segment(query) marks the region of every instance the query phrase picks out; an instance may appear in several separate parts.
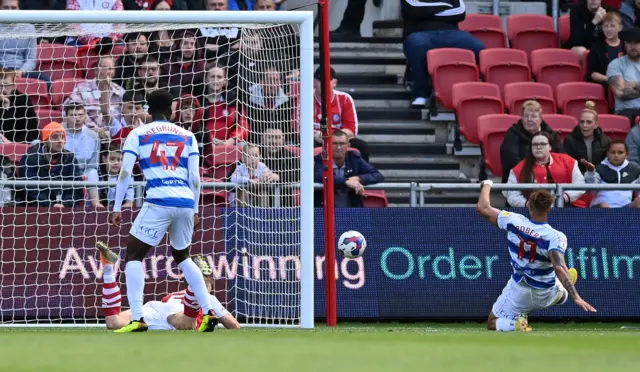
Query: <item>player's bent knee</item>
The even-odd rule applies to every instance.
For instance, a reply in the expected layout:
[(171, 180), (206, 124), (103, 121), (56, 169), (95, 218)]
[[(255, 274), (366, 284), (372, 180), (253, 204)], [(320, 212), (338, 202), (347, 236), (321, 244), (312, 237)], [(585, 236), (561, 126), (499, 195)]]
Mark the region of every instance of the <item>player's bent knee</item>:
[(181, 250), (176, 250), (175, 248), (171, 248), (172, 256), (173, 257), (176, 264), (179, 264), (184, 261), (190, 257), (189, 248), (188, 248)]
[(131, 234), (129, 237), (129, 242), (127, 246), (125, 262), (134, 261), (143, 261), (146, 255), (150, 248), (151, 247)]

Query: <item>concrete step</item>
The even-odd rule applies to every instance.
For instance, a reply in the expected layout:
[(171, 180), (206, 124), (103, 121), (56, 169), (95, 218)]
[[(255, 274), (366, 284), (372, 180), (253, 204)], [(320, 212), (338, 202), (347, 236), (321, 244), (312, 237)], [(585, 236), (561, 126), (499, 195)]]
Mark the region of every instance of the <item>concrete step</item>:
[(435, 135), (436, 131), (436, 126), (430, 123), (423, 121), (360, 121), (358, 125), (358, 135), (371, 134), (388, 134), (411, 135), (415, 134), (422, 135)]
[(409, 99), (391, 99), (393, 100), (386, 99), (382, 100), (376, 99), (354, 99), (354, 102), (358, 111), (362, 108), (378, 108), (395, 109), (393, 108), (402, 109), (408, 109), (410, 105)]
[(388, 120), (389, 122), (406, 121), (415, 121), (426, 120), (428, 114), (428, 110), (421, 109), (395, 108), (363, 108), (357, 112), (360, 121), (367, 121), (372, 120), (379, 121)]
[(404, 100), (408, 102), (410, 98), (410, 94), (403, 86), (395, 84), (374, 84), (360, 85), (362, 86), (341, 84), (338, 89), (351, 95), (355, 100), (359, 99), (364, 100)]
[(428, 143), (421, 142), (423, 143), (370, 143), (369, 146), (371, 154), (388, 154), (405, 155), (409, 156), (414, 155), (444, 155), (446, 150), (446, 145), (442, 144)]
[(419, 144), (434, 143), (435, 139), (435, 135), (433, 134), (427, 135), (429, 134), (413, 134), (409, 135), (395, 134), (361, 134), (359, 133), (357, 137), (371, 144)]
[[(421, 169), (440, 170), (459, 170), (459, 162), (448, 156), (398, 156), (394, 155), (390, 156), (376, 154), (370, 158), (370, 163), (379, 168), (390, 169), (417, 170)], [(457, 177), (456, 173), (453, 177)]]
[[(402, 53), (394, 52), (386, 53), (383, 51), (361, 51), (357, 52), (349, 51), (341, 52), (331, 53), (331, 65), (343, 64), (358, 65), (400, 65), (404, 68), (406, 64), (406, 58)], [(319, 53), (314, 53), (314, 63), (319, 64), (320, 62)]]
[[(330, 54), (333, 54), (337, 52), (352, 51), (356, 52), (366, 50), (372, 51), (376, 50), (387, 51), (396, 51), (403, 52), (402, 39), (379, 40), (379, 38), (371, 38), (369, 39), (378, 42), (368, 42), (369, 40), (358, 42), (353, 41), (341, 42), (330, 42)], [(314, 51), (319, 54), (320, 51), (320, 46), (317, 41), (314, 45)], [(392, 41), (390, 42), (384, 42), (386, 41)]]
[[(387, 64), (373, 63), (369, 61), (357, 60), (359, 61), (348, 61), (348, 63), (342, 63), (332, 64), (332, 65), (339, 77), (344, 74), (355, 74), (353, 73), (372, 74), (399, 75), (404, 75), (405, 71), (405, 65), (397, 64)], [(319, 61), (317, 59), (314, 63), (318, 65)]]
[(381, 85), (402, 85), (403, 74), (399, 75), (393, 75), (370, 73), (345, 73), (338, 76), (339, 84), (340, 84), (338, 89), (343, 89), (343, 86), (362, 85), (368, 85), (372, 84)]
[[(333, 39), (330, 43), (331, 49), (335, 46), (340, 47), (343, 45), (354, 44), (401, 44), (403, 40), (402, 37), (392, 37), (388, 38), (382, 37), (361, 37), (353, 39), (346, 41), (339, 40), (333, 41)], [(314, 47), (318, 47), (320, 41), (320, 37), (316, 36), (314, 39)]]

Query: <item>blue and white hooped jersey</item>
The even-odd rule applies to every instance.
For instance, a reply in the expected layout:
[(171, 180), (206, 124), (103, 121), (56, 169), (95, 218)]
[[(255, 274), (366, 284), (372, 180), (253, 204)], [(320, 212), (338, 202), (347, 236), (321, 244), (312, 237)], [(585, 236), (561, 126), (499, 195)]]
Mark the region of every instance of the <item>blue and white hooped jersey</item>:
[(193, 133), (167, 121), (157, 121), (133, 129), (127, 137), (123, 149), (123, 153), (130, 153), (138, 157), (140, 167), (143, 172), (147, 182), (146, 187), (146, 202), (167, 207), (194, 208), (195, 199), (194, 193), (189, 185), (189, 176), (188, 161), (190, 156), (199, 156), (198, 144)]
[(532, 287), (544, 289), (554, 287), (556, 279), (555, 271), (548, 256), (550, 251), (557, 251), (565, 254), (567, 247), (567, 239), (565, 234), (553, 228), (547, 223), (537, 223), (520, 214), (501, 210), (497, 219), (498, 228), (508, 231), (508, 245), (512, 266), (514, 271), (512, 275), (513, 280), (519, 283), (523, 282)]

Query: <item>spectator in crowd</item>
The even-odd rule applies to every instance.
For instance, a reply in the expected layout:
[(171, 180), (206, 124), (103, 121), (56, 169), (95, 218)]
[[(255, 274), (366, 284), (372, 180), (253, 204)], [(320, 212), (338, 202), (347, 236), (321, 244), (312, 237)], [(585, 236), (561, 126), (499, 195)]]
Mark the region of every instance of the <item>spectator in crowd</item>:
[(640, 28), (633, 28), (622, 31), (622, 39), (625, 44), (626, 55), (620, 57), (612, 61), (607, 68), (607, 80), (608, 84), (613, 90), (615, 97), (615, 110), (616, 114), (625, 116), (629, 118), (631, 123), (635, 123), (635, 119), (640, 113)]
[[(578, 162), (568, 155), (559, 153), (552, 152), (551, 144), (554, 138), (547, 133), (537, 133), (531, 140), (529, 152), (524, 160), (520, 161), (514, 168), (509, 171), (507, 183), (515, 184), (532, 183), (542, 184), (561, 183), (569, 183), (580, 184), (584, 183), (584, 177), (578, 167)], [(502, 192), (507, 199), (508, 204), (512, 207), (525, 207), (530, 192), (517, 190)], [(566, 191), (563, 196), (565, 202), (572, 203), (578, 200), (584, 193), (584, 191)]]
[[(51, 78), (47, 75), (36, 70), (37, 49), (37, 42), (35, 38), (22, 38), (10, 39), (0, 38), (0, 68), (7, 70), (13, 70), (16, 78), (32, 78), (41, 80), (46, 82), (50, 88), (51, 82)], [(6, 35), (31, 35), (35, 34), (35, 28), (33, 25), (24, 23), (2, 24), (2, 32)], [(18, 0), (0, 0), (0, 3), (4, 11), (20, 9)]]
[[(587, 101), (583, 110), (579, 118), (579, 124), (573, 130), (570, 135), (565, 138), (564, 143), (564, 149), (566, 153), (578, 161), (586, 160), (591, 163), (599, 164), (602, 160), (606, 158), (607, 149), (611, 141), (609, 137), (603, 133), (602, 129), (598, 127), (598, 116), (594, 102)], [(579, 169), (584, 174), (586, 169), (583, 163), (579, 163)]]
[(113, 82), (115, 75), (115, 62), (113, 56), (102, 56), (99, 61), (97, 67), (96, 79), (84, 80), (77, 83), (72, 94), (65, 101), (65, 105), (73, 102), (77, 104), (82, 104), (87, 115), (87, 119), (86, 126), (100, 134), (101, 138), (108, 138), (112, 136), (109, 132), (110, 122), (103, 122), (104, 112), (117, 120), (121, 120), (121, 114), (122, 99), (125, 92), (123, 88)]
[[(19, 0), (19, 9), (26, 10), (64, 10), (66, 5), (66, 0)], [(7, 10), (16, 10), (17, 8), (12, 9)]]
[(640, 13), (640, 0), (623, 0), (620, 5), (619, 11), (622, 16), (622, 21), (624, 30), (630, 29), (636, 27), (640, 27), (640, 17), (636, 16)]
[(146, 0), (122, 0), (124, 10), (131, 10), (129, 11), (138, 10), (145, 10), (154, 9), (150, 7), (153, 5), (148, 1)]
[[(344, 40), (349, 40), (358, 39), (361, 37), (360, 30), (361, 24), (364, 19), (367, 0), (348, 0), (346, 9), (345, 9), (342, 20), (338, 28), (332, 32), (330, 36), (331, 40), (336, 41), (341, 39)], [(373, 0), (374, 7), (380, 7), (382, 4), (382, 0)]]
[(19, 92), (15, 90), (15, 73), (12, 71), (0, 70), (0, 128), (3, 135), (7, 141), (16, 142), (31, 142), (37, 139), (39, 133), (38, 120), (30, 99), (27, 95)]
[(601, 38), (592, 44), (587, 60), (588, 68), (587, 79), (606, 86), (607, 78), (606, 74), (609, 63), (615, 59), (624, 55), (624, 45), (619, 38), (619, 34), (622, 30), (622, 26), (620, 14), (614, 11), (609, 11), (603, 18), (601, 23), (602, 27), (603, 38)]
[[(203, 45), (205, 50), (205, 58), (209, 61), (217, 61), (226, 66), (234, 66), (238, 61), (238, 49), (240, 48), (241, 28), (230, 25), (229, 26), (213, 27), (203, 27), (198, 30), (197, 36), (200, 40), (200, 45)], [(211, 11), (224, 11), (229, 10), (229, 5), (227, 0), (206, 0), (206, 10)]]
[(122, 118), (118, 119), (110, 116), (106, 118), (105, 112), (103, 112), (104, 120), (106, 122), (111, 122), (110, 132), (112, 135), (112, 142), (118, 144), (123, 144), (125, 139), (132, 130), (137, 127), (144, 124), (143, 118), (145, 117), (144, 106), (146, 101), (140, 92), (134, 92), (130, 91), (125, 93), (123, 99), (122, 114)]
[[(261, 137), (261, 151), (263, 155), (263, 161), (268, 168), (280, 176), (280, 182), (285, 185), (301, 182), (299, 173), (300, 161), (298, 155), (292, 152), (285, 147), (285, 135), (279, 127), (269, 127), (264, 130)], [(280, 191), (281, 198), (279, 206), (284, 207), (290, 207), (294, 205), (294, 197), (295, 193), (293, 188), (286, 188), (282, 187)]]
[(118, 85), (126, 88), (125, 83), (132, 80), (135, 77), (136, 67), (141, 64), (149, 55), (149, 44), (146, 34), (134, 32), (125, 35), (124, 39), (126, 46), (124, 55), (118, 60), (115, 76), (113, 82)]
[(550, 151), (558, 153), (563, 151), (562, 143), (559, 134), (552, 129), (547, 123), (542, 120), (542, 106), (537, 102), (533, 100), (529, 100), (524, 103), (522, 107), (522, 118), (510, 128), (505, 135), (500, 150), (500, 154), (503, 171), (502, 183), (506, 182), (511, 169), (524, 159), (528, 157), (531, 152), (531, 141), (533, 136), (541, 132), (548, 134), (552, 140), (550, 142), (551, 146)]
[[(122, 165), (122, 154), (121, 145), (114, 143), (104, 146), (106, 149), (101, 152), (100, 181), (117, 182)], [(99, 189), (100, 203), (111, 210), (115, 201), (116, 186), (110, 187), (106, 186)], [(125, 198), (122, 207), (127, 208), (133, 207), (134, 197), (134, 189), (130, 186), (125, 195)]]
[(252, 145), (245, 145), (242, 150), (242, 160), (237, 165), (230, 177), (230, 182), (243, 186), (236, 190), (238, 191), (229, 193), (229, 203), (233, 206), (236, 201), (238, 207), (246, 207), (250, 206), (269, 207), (269, 196), (273, 188), (266, 185), (274, 184), (280, 181), (279, 175), (271, 171), (261, 160), (259, 147)]
[[(160, 71), (160, 66), (157, 60), (153, 56), (149, 56), (143, 60), (138, 60), (141, 64), (137, 65), (134, 79), (126, 83), (125, 89), (134, 91), (142, 94), (146, 103), (146, 97), (154, 91), (160, 89), (165, 89), (169, 91), (175, 99), (180, 98), (180, 88), (170, 86), (169, 80), (165, 76), (161, 76)], [(174, 112), (176, 103), (174, 101)], [(150, 120), (150, 114), (147, 121)]]
[(458, 29), (458, 24), (465, 19), (466, 13), (464, 2), (460, 1), (448, 0), (437, 2), (421, 2), (406, 0), (401, 1), (401, 11), (404, 22), (403, 32), (404, 42), (404, 54), (406, 55), (411, 72), (413, 102), (411, 106), (420, 107), (429, 104), (432, 90), (427, 71), (426, 54), (430, 49), (445, 48), (461, 48), (473, 51), (478, 59), (479, 52), (485, 48), (484, 44), (469, 33)]
[(204, 175), (211, 177), (213, 174), (214, 165), (213, 160), (213, 150), (212, 143), (208, 135), (203, 126), (204, 109), (198, 99), (194, 96), (189, 94), (185, 94), (178, 99), (174, 123), (194, 133), (200, 149), (201, 169)]
[(180, 37), (175, 38), (173, 49), (169, 62), (162, 66), (163, 75), (168, 77), (169, 86), (180, 91), (180, 95), (191, 94), (198, 96), (202, 95), (205, 70), (205, 62), (201, 55), (201, 48), (198, 47), (196, 38), (193, 32), (188, 30), (183, 32)]
[[(590, 162), (586, 161), (582, 162), (586, 169), (585, 179), (587, 183), (604, 184), (636, 184), (640, 183), (640, 165), (627, 161), (628, 149), (627, 144), (623, 141), (617, 140), (610, 143), (607, 152), (607, 157), (601, 163), (596, 166)], [(640, 208), (640, 198), (635, 197), (634, 192), (630, 190), (602, 190), (597, 192), (595, 198), (592, 200), (591, 207), (612, 208), (627, 207)]]
[[(97, 133), (86, 126), (87, 117), (85, 107), (80, 103), (70, 102), (64, 106), (65, 120), (63, 124), (66, 128), (66, 142), (65, 149), (74, 154), (76, 162), (77, 172), (84, 175), (88, 181), (95, 182), (99, 181), (99, 167), (100, 139)], [(92, 207), (97, 208), (105, 208), (99, 201), (98, 187), (91, 187), (87, 189)]]
[[(330, 78), (332, 118), (332, 126), (334, 130), (339, 129), (347, 135), (351, 146), (359, 151), (363, 159), (368, 162), (369, 158), (369, 150), (368, 145), (364, 140), (357, 138), (358, 126), (358, 120), (354, 101), (352, 97), (347, 93), (335, 89), (338, 83), (337, 75), (334, 69), (330, 67)], [(322, 69), (322, 65), (315, 70), (314, 79), (314, 138), (315, 146), (322, 146), (323, 141), (322, 136), (320, 119), (322, 115), (321, 77)]]
[[(25, 155), (20, 160), (20, 174), (27, 180), (52, 181), (80, 181), (80, 173), (77, 168), (77, 164), (74, 154), (64, 149), (66, 141), (66, 131), (60, 123), (52, 122), (42, 129), (42, 141), (30, 147)], [(57, 208), (72, 207), (83, 200), (83, 188), (48, 186), (43, 184), (33, 187), (27, 187), (26, 198), (27, 205), (50, 206)]]
[[(285, 2), (285, 0), (255, 0), (255, 5), (254, 3), (253, 10), (256, 11), (273, 11), (278, 10), (281, 4)], [(381, 1), (379, 0), (373, 0), (376, 1)]]
[[(171, 50), (173, 46), (174, 42), (173, 38), (174, 32), (173, 30), (157, 30), (159, 31), (152, 32), (149, 38), (149, 52), (156, 55), (160, 64), (163, 64), (169, 61), (171, 54)], [(171, 10), (170, 4), (165, 0), (156, 0), (151, 7), (152, 10), (163, 11)]]
[[(113, 33), (113, 24), (94, 24), (80, 24), (80, 31), (86, 35), (79, 37), (71, 37), (67, 39), (66, 43), (70, 45), (82, 46), (97, 43), (105, 44), (105, 38), (109, 38), (112, 40), (119, 40), (121, 36)], [(124, 11), (122, 0), (87, 1), (85, 0), (67, 0), (66, 10), (99, 11)]]
[[(262, 72), (262, 76), (259, 83), (254, 85), (249, 88), (249, 95), (248, 99), (243, 101), (248, 101), (248, 107), (247, 114), (251, 123), (252, 135), (256, 137), (249, 140), (254, 143), (259, 142), (259, 138), (267, 127), (272, 128), (279, 128), (281, 132), (291, 136), (293, 132), (294, 103), (284, 91), (283, 74), (274, 66), (269, 66)], [(287, 142), (296, 141), (292, 138), (287, 138)]]
[[(381, 173), (367, 162), (357, 153), (353, 151), (348, 151), (349, 145), (348, 135), (340, 129), (333, 131), (332, 138), (333, 151), (334, 191), (335, 207), (339, 208), (352, 207), (362, 207), (362, 197), (366, 197), (365, 186), (383, 182), (384, 178)], [(322, 153), (314, 157), (314, 181), (317, 183), (323, 183), (323, 168)], [(324, 202), (322, 195), (322, 191), (316, 191), (314, 199), (316, 207), (322, 207)]]
[(237, 111), (242, 108), (237, 108), (235, 95), (227, 90), (227, 73), (225, 68), (215, 65), (208, 69), (205, 78), (205, 95), (203, 99), (205, 132), (208, 133), (209, 141), (216, 145), (234, 145), (246, 140), (249, 133), (249, 128), (245, 113)]
[[(300, 44), (298, 38), (299, 33), (296, 26), (288, 24), (262, 28), (255, 30), (256, 41), (254, 45), (259, 45), (259, 48), (243, 48), (243, 53), (249, 55), (250, 59), (254, 59), (257, 61), (268, 61), (273, 64), (283, 72), (287, 79), (296, 79), (299, 75), (299, 68)], [(259, 11), (273, 11), (277, 7), (273, 0), (256, 0), (254, 10)], [(255, 61), (246, 61), (251, 65)], [(243, 42), (248, 39), (243, 38)]]
[(606, 14), (608, 9), (604, 7), (601, 0), (584, 0), (572, 7), (570, 14), (570, 38), (568, 42), (570, 48), (582, 59), (586, 51), (591, 49), (592, 44), (601, 38), (602, 31), (601, 24)]

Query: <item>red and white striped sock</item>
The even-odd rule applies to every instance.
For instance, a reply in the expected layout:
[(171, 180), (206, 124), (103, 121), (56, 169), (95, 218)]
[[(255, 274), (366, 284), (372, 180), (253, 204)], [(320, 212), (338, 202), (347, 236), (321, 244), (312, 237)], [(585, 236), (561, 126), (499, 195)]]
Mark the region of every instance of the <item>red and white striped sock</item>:
[(200, 308), (200, 306), (190, 286), (186, 290), (185, 295), (183, 301), (184, 309), (183, 311), (185, 315), (191, 318), (197, 318)]
[(119, 314), (121, 311), (121, 293), (118, 285), (116, 281), (108, 283), (106, 282), (103, 283), (102, 296), (102, 304), (103, 312), (105, 316), (111, 316)]

